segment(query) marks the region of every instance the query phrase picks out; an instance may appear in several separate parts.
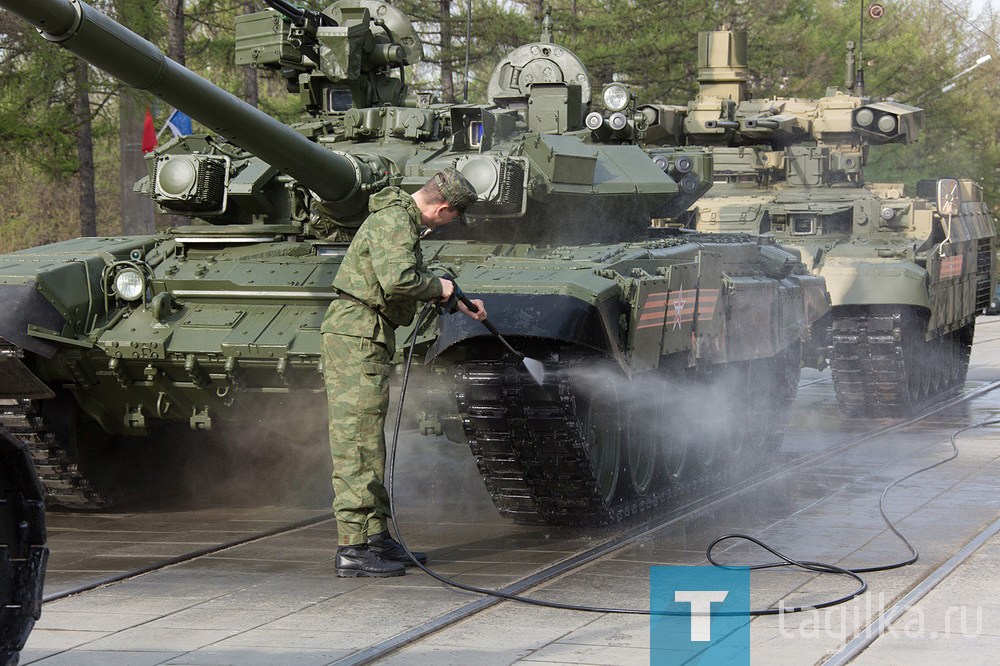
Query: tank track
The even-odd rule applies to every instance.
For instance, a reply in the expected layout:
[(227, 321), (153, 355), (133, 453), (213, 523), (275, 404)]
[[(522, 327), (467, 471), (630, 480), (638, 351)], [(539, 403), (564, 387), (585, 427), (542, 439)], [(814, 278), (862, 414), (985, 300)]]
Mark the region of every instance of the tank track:
[(21, 399), (0, 399), (0, 425), (10, 431), (12, 435), (27, 444), (30, 455), (42, 483), (46, 503), (71, 509), (98, 509), (110, 505), (109, 500), (91, 486), (90, 482), (80, 471), (77, 463), (69, 451), (51, 430), (41, 411), (41, 401)]
[(29, 457), (26, 446), (0, 427), (0, 666), (15, 666), (18, 662), (18, 654), (40, 614), (45, 570), (48, 557), (44, 512), (43, 491)]
[(652, 488), (641, 498), (620, 497), (608, 502), (598, 486), (567, 372), (568, 364), (546, 364), (547, 376), (545, 386), (537, 387), (516, 359), (502, 361), (468, 361), (456, 367), (456, 396), (466, 435), (479, 470), (500, 514), (520, 523), (577, 525), (609, 524), (646, 513), (668, 500), (725, 480), (725, 471), (716, 471), (658, 488)]
[(924, 341), (923, 334), (926, 322), (900, 309), (882, 312), (857, 312), (847, 316), (835, 316), (829, 329), (830, 361), (837, 398), (843, 414), (854, 417), (881, 417), (905, 415), (956, 393), (964, 385), (971, 348), (971, 325), (930, 341)]

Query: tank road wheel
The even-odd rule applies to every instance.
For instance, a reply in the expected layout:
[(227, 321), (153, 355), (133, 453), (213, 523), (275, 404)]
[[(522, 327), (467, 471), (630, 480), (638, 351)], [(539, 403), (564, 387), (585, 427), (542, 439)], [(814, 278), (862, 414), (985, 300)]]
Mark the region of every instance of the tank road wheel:
[(677, 485), (684, 479), (694, 457), (691, 452), (698, 427), (693, 423), (689, 413), (695, 409), (696, 402), (692, 397), (690, 373), (684, 368), (672, 368), (668, 366), (657, 373), (652, 389), (653, 403), (657, 411), (653, 423), (656, 429), (655, 444), (659, 461), (655, 476), (662, 477), (664, 485)]
[(732, 375), (724, 365), (700, 368), (691, 373), (690, 389), (684, 402), (684, 408), (678, 413), (690, 437), (687, 465), (689, 470), (699, 477), (704, 477), (722, 462), (732, 438), (732, 416), (734, 405), (730, 400)]
[(578, 403), (577, 410), (580, 417), (580, 430), (589, 451), (590, 462), (598, 492), (605, 503), (610, 505), (615, 497), (618, 487), (622, 458), (622, 409), (617, 381), (609, 376), (585, 380), (585, 386), (578, 391), (576, 398)]
[(639, 380), (633, 384), (623, 407), (628, 413), (625, 464), (634, 497), (643, 498), (654, 485), (661, 470), (660, 449), (667, 433), (661, 426), (663, 422), (662, 414), (666, 408), (666, 403), (662, 403), (656, 399), (660, 389), (655, 379)]
[(710, 376), (710, 402), (706, 402), (702, 407), (706, 421), (705, 431), (711, 440), (700, 447), (701, 461), (705, 471), (728, 466), (731, 461), (739, 460), (745, 449), (751, 448), (751, 428), (749, 428), (751, 392), (749, 383), (749, 365), (743, 361), (723, 364), (714, 368)]

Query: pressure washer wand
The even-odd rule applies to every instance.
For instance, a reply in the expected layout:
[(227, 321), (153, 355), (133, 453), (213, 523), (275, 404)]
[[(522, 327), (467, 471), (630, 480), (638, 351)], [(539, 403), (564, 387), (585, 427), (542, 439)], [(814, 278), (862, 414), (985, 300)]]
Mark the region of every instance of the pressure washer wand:
[[(540, 385), (542, 385), (545, 377), (545, 371), (544, 366), (540, 361), (527, 357), (521, 352), (513, 348), (505, 339), (488, 319), (484, 319), (481, 323), (514, 355), (518, 357), (534, 380)], [(478, 312), (477, 306), (460, 290), (458, 290), (458, 299), (472, 312)]]

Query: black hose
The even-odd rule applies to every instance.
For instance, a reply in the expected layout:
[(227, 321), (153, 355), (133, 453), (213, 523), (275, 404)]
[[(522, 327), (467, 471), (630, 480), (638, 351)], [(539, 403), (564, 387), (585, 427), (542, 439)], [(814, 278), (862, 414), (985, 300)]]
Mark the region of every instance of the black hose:
[[(1000, 423), (1000, 419), (980, 422), (955, 431), (949, 438), (954, 452), (948, 457), (896, 479), (885, 488), (879, 500), (879, 507), (882, 518), (891, 531), (904, 542), (911, 554), (908, 558), (891, 564), (853, 569), (849, 569), (826, 563), (793, 559), (752, 536), (740, 534), (728, 534), (717, 538), (706, 548), (706, 557), (711, 564), (721, 568), (755, 570), (789, 566), (816, 573), (848, 576), (859, 584), (853, 592), (833, 600), (809, 605), (737, 611), (711, 611), (712, 616), (763, 616), (822, 609), (843, 603), (864, 593), (868, 588), (867, 583), (859, 574), (898, 568), (917, 562), (919, 554), (912, 544), (895, 526), (885, 512), (884, 501), (890, 490), (907, 479), (942, 465), (956, 458), (959, 452), (954, 438), (967, 430)], [(407, 352), (393, 432), (388, 464), (388, 491), (391, 521), (398, 541), (413, 563), (423, 571), (440, 582), (467, 591), (549, 608), (602, 613), (691, 617), (692, 611), (667, 611), (600, 607), (569, 604), (526, 597), (463, 584), (436, 573), (416, 559), (406, 544), (398, 525), (394, 500), (394, 472), (397, 446), (404, 400), (418, 332), (433, 307), (429, 302), (419, 314)], [(713, 550), (718, 544), (735, 539), (749, 541), (777, 557), (780, 561), (746, 565), (722, 564), (713, 557)]]

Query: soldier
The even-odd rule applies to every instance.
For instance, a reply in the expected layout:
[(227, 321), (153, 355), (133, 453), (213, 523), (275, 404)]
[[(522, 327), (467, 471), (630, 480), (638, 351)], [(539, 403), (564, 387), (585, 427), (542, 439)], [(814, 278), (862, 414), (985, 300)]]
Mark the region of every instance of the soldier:
[[(332, 302), (322, 322), (322, 350), (329, 411), (329, 426), (338, 537), (336, 575), (340, 577), (382, 577), (402, 575), (413, 563), (388, 531), (389, 503), (384, 483), (385, 449), (384, 425), (388, 407), (388, 386), (391, 361), (395, 351), (395, 328), (412, 323), (418, 301), (450, 300), (454, 292), (454, 282), (432, 274), (423, 263), (419, 240), (422, 225), (433, 230), (457, 218), (465, 225), (464, 210), (478, 198), (471, 183), (453, 167), (436, 173), (420, 190), (411, 195), (394, 186), (373, 194), (368, 205), (371, 213), (356, 234), (333, 282), (340, 298)], [(479, 322), (487, 317), (483, 302), (476, 300), (476, 314), (459, 302), (458, 309)], [(425, 553), (413, 553), (421, 563), (427, 562)]]

